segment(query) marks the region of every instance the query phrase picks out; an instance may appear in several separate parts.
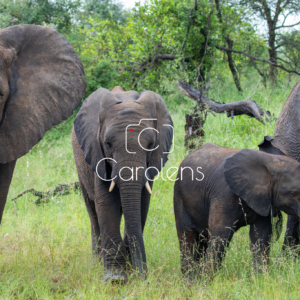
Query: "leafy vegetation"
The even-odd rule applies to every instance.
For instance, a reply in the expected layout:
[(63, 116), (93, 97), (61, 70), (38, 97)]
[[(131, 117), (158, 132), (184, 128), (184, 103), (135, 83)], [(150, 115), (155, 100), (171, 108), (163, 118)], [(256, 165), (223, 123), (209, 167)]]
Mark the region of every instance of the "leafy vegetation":
[[(161, 83), (165, 77), (170, 80), (184, 76), (190, 83), (207, 88), (216, 81), (221, 81), (230, 75), (239, 93), (244, 91), (244, 82), (250, 74), (257, 72), (265, 85), (276, 83), (276, 77), (279, 81), (287, 74), (300, 74), (297, 70), (297, 55), (299, 51), (298, 32), (295, 26), (299, 23), (291, 24), (287, 23), (288, 17), (297, 15), (299, 5), (293, 0), (282, 1), (244, 0), (148, 0), (143, 4), (137, 3), (131, 11), (125, 10), (122, 4), (113, 0), (78, 0), (74, 1), (64, 0), (19, 0), (15, 1), (0, 0), (0, 28), (18, 24), (36, 24), (54, 27), (69, 40), (83, 61), (89, 85), (86, 96), (95, 90), (99, 85), (110, 88), (116, 81), (127, 89), (149, 89), (162, 92), (164, 88)], [(268, 28), (264, 35), (258, 32), (257, 26), (258, 19)], [(102, 76), (103, 71), (110, 76)]]

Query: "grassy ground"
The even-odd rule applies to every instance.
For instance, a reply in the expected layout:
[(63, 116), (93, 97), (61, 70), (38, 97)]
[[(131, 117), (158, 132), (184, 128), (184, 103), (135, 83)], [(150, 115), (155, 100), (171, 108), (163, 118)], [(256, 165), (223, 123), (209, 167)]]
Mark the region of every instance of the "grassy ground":
[[(248, 235), (249, 228), (244, 228), (235, 234), (222, 268), (212, 281), (204, 280), (193, 286), (186, 285), (180, 271), (179, 250), (173, 211), (173, 183), (160, 180), (155, 181), (148, 218), (144, 234), (149, 273), (147, 281), (142, 282), (131, 276), (129, 283), (123, 286), (113, 286), (102, 281), (103, 267), (92, 259), (91, 254), (90, 225), (88, 216), (80, 193), (54, 197), (47, 203), (36, 205), (34, 196), (28, 194), (14, 202), (9, 200), (28, 188), (46, 191), (60, 184), (78, 181), (73, 158), (70, 135), (71, 125), (70, 120), (48, 132), (43, 140), (25, 156), (18, 160), (0, 231), (0, 299), (300, 299), (300, 274), (299, 261), (280, 257), (280, 252), (284, 231), (278, 241), (272, 245), (270, 270), (258, 275), (253, 268)], [(272, 135), (276, 121), (263, 125), (253, 119), (243, 116), (230, 119), (224, 114), (214, 116), (210, 114), (205, 125), (206, 141), (229, 147), (257, 149), (257, 145), (265, 135)], [(289, 93), (283, 86), (271, 92), (260, 86), (254, 90), (255, 83), (250, 83), (243, 96), (238, 95), (233, 85), (224, 86), (221, 91), (216, 90), (209, 95), (226, 102), (244, 99), (253, 92), (252, 99), (278, 116), (282, 106)], [(184, 112), (189, 112), (194, 103), (182, 95), (170, 85), (164, 97), (171, 112), (175, 126), (175, 150), (170, 156), (166, 168), (179, 165), (186, 154), (183, 147), (184, 139)]]

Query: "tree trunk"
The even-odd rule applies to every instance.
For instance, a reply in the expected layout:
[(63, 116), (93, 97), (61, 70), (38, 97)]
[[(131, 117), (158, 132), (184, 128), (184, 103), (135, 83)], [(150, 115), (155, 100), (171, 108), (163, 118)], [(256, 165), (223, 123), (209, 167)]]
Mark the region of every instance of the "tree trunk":
[[(240, 80), (239, 80), (237, 72), (235, 68), (232, 56), (232, 52), (230, 51), (226, 51), (228, 59), (228, 64), (230, 69), (236, 86), (239, 92), (243, 92), (242, 88), (241, 87)], [(233, 47), (233, 40), (230, 39), (228, 35), (226, 38), (226, 41), (229, 49), (232, 49)]]
[[(232, 56), (232, 52), (230, 51), (226, 51), (228, 60), (228, 64), (230, 69), (236, 86), (239, 92), (243, 92), (241, 87), (240, 80), (239, 80), (237, 72), (235, 68), (234, 63)], [(233, 40), (231, 40), (228, 34), (225, 38), (225, 34), (223, 26), (224, 26), (223, 21), (219, 0), (215, 0), (216, 7), (217, 11), (217, 16), (222, 29), (222, 33), (224, 37), (229, 49), (232, 49), (233, 45)]]
[[(269, 53), (270, 61), (276, 64), (277, 62), (277, 58), (275, 44), (275, 30), (273, 25), (271, 25), (269, 29)], [(272, 65), (270, 65), (270, 81), (271, 85), (274, 85), (276, 81), (276, 68)]]
[(204, 132), (203, 127), (206, 119), (207, 113), (205, 110), (205, 105), (201, 104), (195, 106), (191, 115), (187, 114), (185, 116), (186, 120), (185, 129), (185, 148), (190, 150), (197, 149), (202, 145), (204, 138)]

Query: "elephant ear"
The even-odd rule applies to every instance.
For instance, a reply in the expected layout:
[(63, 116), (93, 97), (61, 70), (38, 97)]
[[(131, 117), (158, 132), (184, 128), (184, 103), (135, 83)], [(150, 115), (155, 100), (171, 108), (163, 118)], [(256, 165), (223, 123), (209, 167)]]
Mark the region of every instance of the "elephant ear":
[[(99, 118), (102, 112), (108, 111), (110, 107), (118, 103), (122, 103), (108, 90), (103, 88), (99, 88), (86, 99), (83, 103), (74, 121), (74, 127), (75, 133), (82, 150), (83, 150), (86, 162), (90, 165), (94, 172), (96, 172), (96, 168), (99, 161), (105, 157), (104, 152), (102, 148), (100, 143), (99, 136), (100, 125)], [(98, 166), (97, 170), (99, 175), (104, 179), (108, 179), (108, 166), (105, 161), (105, 165)]]
[(263, 141), (259, 144), (258, 145), (260, 151), (268, 153), (277, 155), (281, 155), (288, 156), (288, 154), (286, 150), (282, 144), (277, 140), (274, 138), (270, 136), (264, 136), (264, 137)]
[(86, 87), (82, 63), (73, 48), (64, 37), (54, 30), (46, 27), (34, 25), (17, 25), (0, 30), (0, 49), (14, 54), (14, 58), (10, 66), (10, 77), (8, 81), (10, 86), (10, 93), (6, 102), (0, 126), (0, 163), (4, 164), (25, 155), (32, 147), (42, 139), (46, 131), (68, 118), (79, 105)]
[(155, 112), (154, 114), (154, 118), (157, 119), (156, 124), (156, 128), (159, 132), (157, 136), (157, 144), (153, 147), (160, 146), (151, 153), (151, 157), (148, 166), (148, 170), (147, 175), (151, 180), (158, 174), (157, 169), (159, 172), (168, 160), (168, 154), (173, 151), (172, 146), (174, 131), (173, 122), (169, 112), (165, 103), (163, 99), (160, 95), (150, 91), (144, 91), (141, 95), (137, 102), (143, 103), (144, 102), (152, 102), (152, 107), (154, 103), (154, 108)]
[(266, 164), (272, 159), (272, 155), (260, 152), (256, 150), (244, 149), (226, 159), (224, 167), (224, 173), (226, 181), (232, 191), (247, 203), (248, 206), (261, 216), (268, 216), (270, 212), (272, 197), (272, 178), (270, 173), (266, 166)]

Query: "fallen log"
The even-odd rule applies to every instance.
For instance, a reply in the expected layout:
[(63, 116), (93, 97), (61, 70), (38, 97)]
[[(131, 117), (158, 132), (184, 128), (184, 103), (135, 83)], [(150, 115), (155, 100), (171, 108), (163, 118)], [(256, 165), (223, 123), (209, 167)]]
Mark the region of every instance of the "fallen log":
[(43, 198), (44, 199), (46, 203), (49, 198), (50, 197), (58, 195), (65, 195), (69, 194), (70, 190), (71, 189), (76, 190), (80, 189), (79, 182), (73, 182), (75, 183), (63, 184), (59, 184), (54, 190), (50, 190), (46, 192), (37, 191), (33, 189), (30, 189), (23, 192), (11, 200), (11, 201), (15, 201), (17, 199), (21, 197), (27, 193), (31, 193), (33, 195), (38, 197), (35, 202), (36, 204), (40, 204)]
[(227, 117), (231, 117), (233, 119), (234, 116), (241, 115), (247, 115), (256, 119), (262, 123), (269, 121), (270, 112), (265, 110), (258, 105), (255, 101), (251, 100), (244, 100), (228, 103), (220, 103), (211, 99), (203, 94), (202, 92), (195, 89), (191, 87), (188, 83), (183, 81), (179, 79), (179, 85), (175, 85), (182, 91), (182, 93), (194, 100), (199, 104), (203, 103), (206, 105), (207, 109), (217, 113), (221, 113), (225, 112), (227, 113)]

